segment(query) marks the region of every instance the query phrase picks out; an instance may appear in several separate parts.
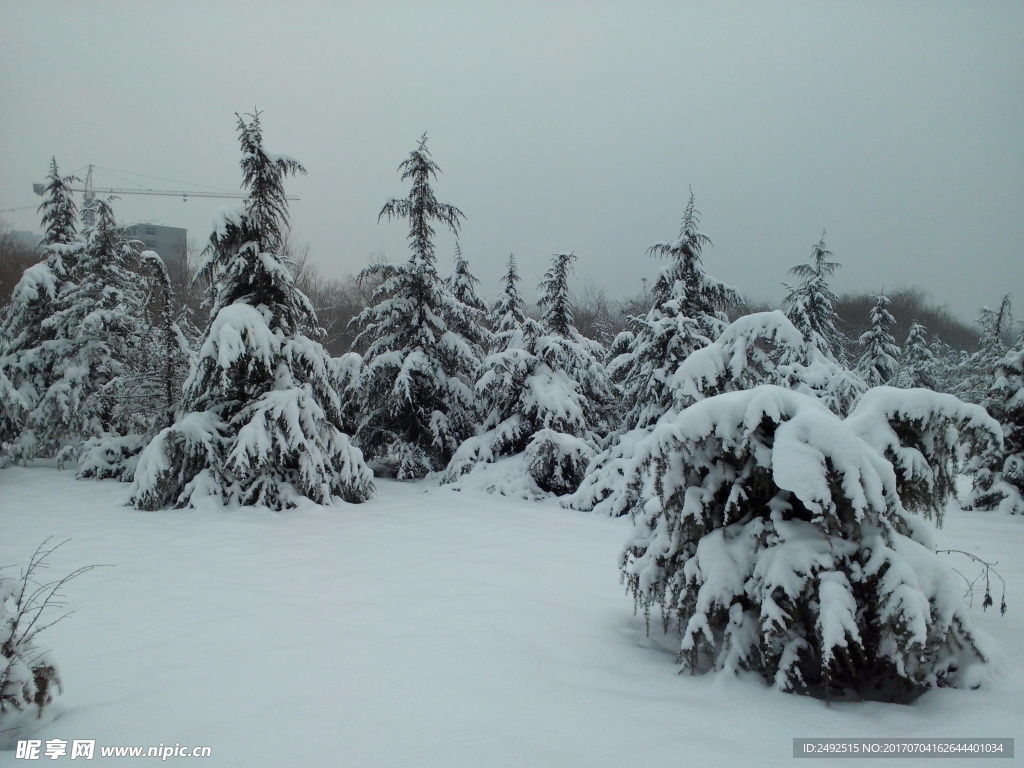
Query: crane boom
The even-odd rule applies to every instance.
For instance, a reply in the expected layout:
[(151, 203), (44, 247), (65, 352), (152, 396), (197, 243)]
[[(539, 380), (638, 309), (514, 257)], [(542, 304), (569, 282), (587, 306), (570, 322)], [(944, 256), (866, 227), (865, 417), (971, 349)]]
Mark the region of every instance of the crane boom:
[[(222, 198), (245, 199), (246, 195), (240, 193), (224, 192), (205, 192), (162, 190), (143, 188), (100, 188), (94, 187), (92, 181), (93, 165), (89, 164), (84, 186), (80, 187), (72, 187), (70, 191), (84, 193), (85, 205), (83, 209), (83, 220), (87, 223), (92, 223), (92, 213), (90, 204), (95, 198), (97, 193), (104, 194), (119, 194), (174, 196), (181, 196), (185, 202), (189, 197), (206, 198)], [(43, 184), (33, 183), (33, 190), (38, 195), (43, 195), (45, 190)], [(300, 200), (296, 195), (286, 195), (286, 200)]]
[[(162, 190), (158, 190), (142, 188), (112, 188), (94, 187), (87, 189), (83, 187), (72, 187), (70, 191), (75, 192), (98, 194), (123, 194), (180, 196), (184, 198), (192, 197), (211, 198), (228, 198), (243, 199), (247, 196), (241, 193), (221, 192), (205, 192)], [(42, 184), (32, 184), (36, 194), (42, 195), (45, 190)], [(296, 196), (287, 196), (291, 200), (298, 200)]]

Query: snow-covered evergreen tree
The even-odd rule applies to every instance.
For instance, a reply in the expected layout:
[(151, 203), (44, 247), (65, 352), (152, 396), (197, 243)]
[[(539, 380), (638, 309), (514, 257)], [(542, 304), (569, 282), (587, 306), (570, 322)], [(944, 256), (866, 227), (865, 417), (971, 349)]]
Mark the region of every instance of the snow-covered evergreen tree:
[(977, 324), (982, 332), (978, 350), (965, 361), (956, 394), (969, 402), (978, 403), (984, 402), (988, 396), (994, 370), (1008, 350), (1008, 346), (1006, 338), (1013, 325), (1012, 298), (1010, 294), (1005, 294), (998, 309), (994, 310), (987, 306), (981, 307)]
[(521, 279), (519, 275), (514, 255), (510, 254), (507, 263), (506, 272), (501, 282), (503, 287), (490, 309), (490, 325), (493, 332), (495, 346), (490, 350), (500, 349), (504, 343), (501, 339), (501, 334), (518, 329), (524, 322), (526, 318), (526, 310), (525, 303), (521, 297), (517, 285)]
[(454, 297), (466, 306), (483, 314), (488, 312), (488, 304), (476, 293), (480, 282), (470, 271), (468, 262), (462, 252), (461, 244), (456, 243), (453, 271), (446, 280), (446, 285)]
[(54, 380), (53, 366), (58, 352), (53, 342), (56, 331), (45, 323), (54, 311), (54, 299), (70, 284), (71, 274), (83, 245), (77, 233), (77, 212), (70, 186), (77, 177), (60, 175), (56, 160), (52, 159), (43, 201), (39, 207), (44, 233), (42, 242), (43, 260), (27, 269), (14, 290), (7, 310), (0, 322), (0, 443), (16, 442), (7, 458), (0, 456), (0, 462), (31, 458), (36, 455), (36, 439), (26, 420)]
[(1001, 424), (1004, 440), (1002, 449), (984, 458), (974, 474), (973, 485), (967, 504), (977, 509), (998, 509), (1016, 514), (1024, 514), (1024, 333), (1014, 348), (1009, 350), (996, 365), (988, 395), (984, 402), (985, 409)]
[(699, 228), (699, 215), (691, 192), (682, 220), (679, 237), (673, 241), (653, 244), (647, 253), (667, 257), (670, 263), (661, 272), (651, 292), (653, 305), (645, 317), (633, 317), (630, 322), (632, 335), (626, 351), (616, 356), (609, 365), (609, 374), (622, 391), (623, 414), (620, 423), (621, 429), (649, 428), (672, 407), (673, 395), (668, 380), (681, 363), (694, 351), (708, 345), (717, 338), (728, 322), (721, 310), (744, 302), (736, 289), (713, 278), (704, 271), (701, 258), (703, 248), (711, 242)]
[(935, 357), (927, 342), (927, 332), (924, 326), (914, 320), (911, 325), (908, 335), (903, 347), (901, 363), (896, 382), (899, 386), (907, 388), (916, 388), (937, 389), (937, 380), (935, 374)]
[(139, 275), (143, 281), (143, 299), (140, 306), (139, 324), (140, 336), (118, 386), (118, 406), (130, 419), (120, 434), (104, 434), (87, 440), (80, 451), (78, 477), (83, 478), (113, 478), (129, 483), (134, 477), (139, 453), (159, 431), (173, 424), (193, 355), (193, 351), (178, 323), (171, 283), (164, 262), (155, 251), (143, 251), (139, 257)]
[(572, 254), (557, 254), (541, 286), (541, 305), (544, 315), (540, 322), (525, 317), (517, 285), (519, 279), (514, 259), (510, 258), (501, 293), (495, 303), (494, 342), (475, 387), (485, 417), (479, 433), (463, 442), (448, 465), (444, 482), (478, 486), (507, 495), (531, 497), (572, 492), (577, 488), (589, 461), (594, 457), (610, 396), (601, 365), (594, 356), (593, 343), (579, 335), (573, 322), (567, 280)]
[(280, 251), (288, 219), (284, 178), (305, 171), (294, 158), (265, 151), (259, 112), (237, 118), (247, 199), (239, 209), (221, 209), (198, 275), (210, 282), (211, 320), (186, 386), (178, 420), (157, 435), (140, 457), (132, 503), (141, 509), (193, 506), (208, 498), (227, 505), (261, 504), (277, 510), (295, 506), (303, 497), (324, 505), (336, 499), (360, 503), (373, 493), (372, 474), (344, 431), (338, 367), (320, 344), (303, 335), (300, 329), (317, 326), (315, 313), (307, 297), (297, 288)]
[(541, 312), (539, 323), (546, 336), (544, 355), (578, 385), (578, 389), (588, 405), (585, 416), (587, 428), (595, 434), (602, 436), (612, 429), (616, 407), (614, 391), (603, 363), (605, 350), (599, 343), (582, 335), (576, 327), (568, 276), (577, 257), (573, 253), (559, 253), (552, 256), (552, 265), (545, 273), (539, 287), (537, 305)]
[(150, 323), (144, 348), (144, 359), (138, 367), (141, 387), (136, 391), (142, 408), (142, 399), (148, 400), (152, 425), (158, 431), (173, 424), (182, 389), (190, 367), (192, 352), (188, 341), (179, 325), (174, 305), (175, 298), (169, 275), (162, 259), (154, 251), (144, 251), (140, 257), (141, 266), (148, 285), (147, 305), (150, 309)]
[[(38, 394), (24, 422), (23, 432), (11, 446), (11, 455), (17, 460), (56, 455), (60, 464), (76, 462), (86, 441), (131, 433), (137, 422), (137, 415), (121, 400), (122, 389), (141, 340), (144, 296), (136, 274), (131, 271), (137, 262), (135, 246), (117, 224), (109, 201), (95, 201), (96, 223), (86, 232), (84, 245), (76, 255), (69, 279), (53, 296), (50, 316), (42, 321), (43, 332), (50, 337), (37, 348), (44, 372)], [(64, 256), (78, 245), (61, 246)]]
[[(715, 342), (690, 354), (670, 376), (667, 383), (673, 399), (666, 419), (698, 402), (724, 393), (747, 390), (767, 384), (780, 386), (814, 397), (839, 416), (846, 416), (866, 389), (864, 383), (808, 342), (781, 311), (748, 314), (739, 318), (725, 329)], [(601, 453), (591, 466), (580, 488), (567, 502), (570, 507), (616, 516), (635, 514), (646, 498), (637, 494), (642, 488), (628, 484), (627, 478), (633, 467), (636, 447), (649, 434), (650, 428), (639, 428), (622, 434), (616, 443)]]
[(715, 342), (691, 354), (669, 379), (674, 399), (673, 411), (680, 412), (694, 403), (722, 393), (752, 389), (763, 384), (773, 384), (813, 396), (839, 416), (848, 415), (867, 388), (864, 382), (841, 366), (806, 339), (781, 311), (752, 313), (739, 318), (727, 327)]
[(635, 462), (627, 480), (646, 503), (635, 514), (636, 531), (622, 553), (622, 575), (641, 613), (660, 608), (666, 627), (681, 632), (679, 661), (685, 671), (698, 672), (711, 668), (755, 671), (780, 690), (828, 696), (853, 694), (904, 701), (932, 685), (976, 685), (980, 666), (990, 656), (983, 637), (976, 635), (955, 574), (936, 554), (926, 523), (905, 510), (893, 466), (848, 424), (812, 397), (771, 385), (710, 397), (661, 422), (635, 449)]
[(438, 202), (430, 185), (440, 169), (430, 156), (425, 133), (416, 149), (399, 166), (402, 180), (412, 181), (408, 198), (388, 200), (379, 217), (408, 219), (411, 256), (405, 264), (370, 266), (362, 275), (382, 280), (374, 296), (375, 305), (364, 309), (357, 321), (362, 330), (355, 344), (367, 344), (359, 385), (361, 422), (356, 436), (368, 456), (401, 479), (419, 478), (431, 471), (443, 469), (463, 440), (474, 432), (478, 420), (472, 387), (479, 364), (476, 348), (452, 326), (469, 327), (473, 312), (454, 297), (436, 270), (432, 222), (439, 222), (456, 234), (464, 214), (455, 206)]
[(880, 292), (875, 298), (875, 304), (869, 313), (870, 329), (860, 336), (862, 352), (856, 368), (857, 372), (870, 387), (888, 384), (894, 380), (899, 367), (900, 350), (890, 330), (896, 321), (888, 310), (891, 301)]
[(799, 329), (804, 338), (824, 354), (844, 365), (846, 340), (839, 328), (839, 322), (835, 307), (839, 300), (827, 281), (841, 265), (835, 258), (833, 253), (826, 248), (824, 231), (820, 240), (812, 248), (811, 262), (794, 266), (789, 272), (801, 280), (797, 285), (783, 284), (789, 292), (782, 303), (787, 318)]
[[(56, 159), (52, 156), (49, 175), (43, 193), (44, 198), (38, 210), (44, 230), (43, 247), (58, 244), (70, 245), (78, 241), (78, 215), (70, 184), (80, 179), (72, 175), (64, 176), (60, 175)], [(65, 264), (64, 269), (65, 273), (73, 268), (73, 264)]]
[(449, 320), (450, 327), (474, 346), (481, 361), (490, 343), (490, 336), (486, 324), (488, 305), (476, 292), (480, 282), (470, 271), (468, 262), (463, 255), (461, 245), (456, 243), (453, 272), (446, 278), (445, 284), (451, 294), (461, 305)]
[(964, 390), (964, 380), (970, 357), (965, 350), (955, 348), (938, 337), (932, 337), (931, 349), (933, 356), (933, 364), (931, 369), (933, 374), (935, 391), (953, 394), (969, 402), (974, 402), (971, 398), (967, 397)]

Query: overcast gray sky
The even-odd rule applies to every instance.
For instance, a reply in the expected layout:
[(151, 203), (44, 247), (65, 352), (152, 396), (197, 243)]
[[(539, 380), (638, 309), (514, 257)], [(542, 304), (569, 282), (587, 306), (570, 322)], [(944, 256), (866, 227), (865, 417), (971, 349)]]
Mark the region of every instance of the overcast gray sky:
[[(52, 154), (66, 173), (92, 165), (161, 178), (96, 173), (96, 185), (184, 188), (178, 181), (235, 191), (241, 183), (235, 113), (262, 109), (266, 148), (298, 157), (310, 173), (291, 182), (293, 228), (328, 277), (359, 270), (375, 251), (399, 260), (407, 255), (404, 224), (376, 221), (383, 203), (408, 192), (395, 170), (425, 130), (442, 173), (435, 187), (438, 198), (464, 210), (463, 250), (491, 298), (510, 251), (519, 258), (527, 297), (555, 251), (577, 251), (577, 291), (591, 285), (617, 298), (635, 293), (659, 265), (644, 254), (651, 243), (675, 238), (690, 186), (713, 246), (704, 253), (707, 270), (754, 298), (780, 299), (787, 269), (807, 259), (822, 230), (842, 266), (834, 282), (840, 292), (918, 285), (966, 319), (1010, 290), (1024, 304), (1024, 2), (470, 2), (46, 1), (0, 0), (0, 210), (37, 205), (31, 182), (42, 181)], [(217, 199), (124, 196), (114, 205), (120, 219), (187, 227), (197, 242), (207, 238)], [(15, 229), (40, 229), (32, 209), (0, 213)], [(438, 240), (440, 268), (449, 271), (453, 240)]]

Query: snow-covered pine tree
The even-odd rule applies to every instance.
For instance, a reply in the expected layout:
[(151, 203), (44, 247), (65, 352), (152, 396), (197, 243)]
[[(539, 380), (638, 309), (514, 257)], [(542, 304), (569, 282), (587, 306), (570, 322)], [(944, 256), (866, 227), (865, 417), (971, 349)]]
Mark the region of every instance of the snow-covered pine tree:
[(140, 310), (140, 336), (117, 387), (118, 408), (131, 417), (123, 429), (125, 434), (107, 433), (87, 439), (80, 448), (78, 462), (78, 477), (96, 479), (110, 478), (129, 483), (134, 478), (139, 454), (157, 432), (173, 423), (175, 410), (180, 399), (182, 382), (187, 374), (191, 351), (175, 321), (171, 305), (160, 303), (159, 296), (163, 295), (168, 303), (171, 299), (171, 287), (162, 259), (154, 251), (144, 251), (139, 257), (139, 272), (144, 282), (143, 299)]
[(187, 381), (178, 420), (156, 436), (140, 457), (132, 503), (142, 509), (194, 506), (208, 498), (225, 505), (264, 505), (276, 510), (296, 506), (302, 497), (326, 505), (337, 499), (359, 503), (373, 494), (372, 474), (342, 428), (341, 384), (336, 364), (321, 345), (300, 333), (302, 328), (317, 327), (315, 313), (307, 297), (296, 287), (280, 250), (288, 220), (284, 178), (305, 171), (296, 159), (264, 150), (260, 113), (237, 117), (246, 200), (239, 209), (221, 209), (198, 275), (208, 280), (211, 317), (194, 367)]
[(682, 218), (679, 236), (675, 241), (653, 244), (647, 253), (670, 258), (669, 263), (661, 272), (650, 293), (653, 305), (644, 317), (630, 317), (630, 330), (618, 336), (613, 343), (614, 356), (608, 367), (611, 380), (619, 388), (622, 400), (618, 430), (613, 443), (602, 451), (591, 464), (580, 488), (565, 503), (577, 509), (600, 509), (614, 515), (625, 514), (635, 501), (624, 492), (623, 472), (636, 446), (657, 422), (677, 406), (672, 378), (681, 365), (696, 351), (705, 348), (720, 336), (729, 323), (723, 309), (744, 305), (737, 289), (708, 275), (702, 266), (702, 250), (711, 241), (699, 228), (699, 215), (692, 190)]
[(1024, 333), (1015, 345), (996, 365), (988, 395), (984, 402), (985, 409), (1001, 424), (1003, 432), (1003, 448), (982, 459), (974, 473), (972, 490), (967, 503), (975, 509), (998, 509), (1016, 514), (1024, 514)]
[(7, 313), (0, 319), (0, 414), (0, 444), (14, 442), (7, 457), (0, 455), (0, 464), (35, 457), (37, 439), (25, 420), (55, 379), (52, 369), (57, 351), (53, 345), (54, 330), (44, 324), (53, 312), (53, 301), (67, 286), (83, 244), (77, 233), (77, 212), (70, 185), (77, 180), (75, 176), (62, 176), (53, 157), (40, 211), (44, 234), (42, 241), (43, 260), (27, 269), (13, 291)]
[(691, 192), (682, 220), (679, 236), (675, 241), (653, 244), (647, 254), (669, 258), (669, 263), (661, 272), (651, 292), (653, 305), (645, 316), (630, 318), (632, 337), (625, 352), (616, 356), (609, 365), (609, 376), (622, 390), (623, 414), (619, 425), (622, 430), (650, 427), (672, 407), (673, 397), (669, 383), (670, 376), (690, 354), (715, 340), (728, 323), (722, 309), (744, 304), (737, 289), (710, 276), (704, 271), (701, 258), (703, 248), (711, 242), (699, 228), (699, 215)]
[(192, 350), (176, 318), (174, 293), (166, 266), (159, 254), (148, 250), (142, 252), (140, 259), (143, 273), (147, 280), (148, 288), (147, 305), (150, 309), (150, 325), (145, 346), (146, 350), (144, 364), (140, 366), (145, 386), (152, 394), (148, 399), (153, 413), (152, 424), (157, 432), (173, 424), (182, 389), (190, 367)]
[(970, 356), (965, 350), (955, 348), (938, 337), (933, 337), (931, 347), (933, 358), (932, 372), (935, 383), (935, 391), (953, 394), (969, 402), (973, 402), (964, 392), (964, 379)]
[(462, 306), (449, 320), (450, 327), (475, 347), (474, 351), (478, 353), (478, 357), (481, 361), (490, 343), (489, 332), (486, 326), (486, 320), (488, 312), (488, 304), (477, 293), (478, 280), (470, 271), (468, 262), (463, 255), (461, 246), (457, 241), (455, 252), (453, 272), (445, 279), (445, 284), (451, 294)]
[(915, 320), (911, 324), (908, 335), (903, 347), (901, 364), (896, 380), (898, 386), (906, 388), (923, 388), (937, 390), (937, 384), (934, 370), (935, 364), (934, 355), (928, 345), (926, 328)]
[(140, 315), (140, 338), (118, 387), (118, 404), (120, 409), (131, 415), (130, 427), (123, 436), (108, 434), (86, 440), (79, 458), (79, 478), (111, 478), (129, 482), (134, 478), (139, 453), (162, 429), (172, 426), (193, 355), (193, 350), (178, 324), (174, 304), (175, 299), (170, 279), (163, 261), (155, 251), (143, 251), (139, 257), (139, 274), (143, 281), (143, 298)]
[(412, 181), (408, 198), (388, 200), (378, 218), (406, 218), (409, 223), (410, 258), (405, 264), (371, 265), (360, 275), (381, 280), (373, 298), (376, 304), (365, 309), (356, 321), (362, 329), (355, 346), (367, 344), (358, 390), (361, 420), (357, 436), (362, 449), (385, 470), (401, 479), (417, 478), (445, 466), (461, 442), (475, 431), (477, 416), (472, 387), (480, 363), (474, 346), (452, 328), (453, 318), (461, 318), (459, 325), (472, 323), (470, 310), (455, 298), (437, 273), (432, 222), (439, 222), (456, 234), (464, 214), (453, 205), (438, 202), (430, 185), (440, 169), (431, 158), (424, 133), (416, 149), (399, 166), (402, 180)]
[(899, 367), (900, 350), (890, 330), (896, 322), (889, 310), (890, 300), (880, 292), (875, 298), (875, 304), (869, 313), (870, 329), (861, 335), (859, 340), (862, 351), (856, 370), (869, 386), (887, 385), (894, 380)]
[(483, 314), (488, 313), (488, 304), (476, 293), (480, 282), (470, 271), (468, 262), (462, 252), (461, 244), (456, 243), (453, 271), (446, 280), (446, 285), (453, 296), (466, 306)]
[(503, 287), (490, 309), (490, 326), (494, 334), (493, 340), (494, 344), (489, 351), (500, 350), (506, 343), (501, 339), (500, 334), (518, 329), (526, 320), (526, 310), (525, 303), (521, 297), (517, 285), (521, 279), (519, 275), (514, 255), (510, 254), (507, 263), (506, 272), (501, 282)]
[(545, 335), (546, 341), (542, 341), (541, 355), (552, 367), (561, 369), (578, 387), (587, 404), (585, 419), (588, 431), (603, 438), (615, 425), (616, 395), (603, 363), (605, 349), (597, 342), (582, 335), (576, 328), (569, 279), (572, 263), (578, 258), (572, 252), (553, 254), (551, 266), (545, 273), (539, 287), (537, 305), (541, 313), (539, 324)]
[[(708, 398), (730, 392), (748, 390), (761, 385), (771, 384), (814, 397), (838, 416), (847, 416), (866, 389), (864, 383), (808, 342), (780, 310), (742, 316), (728, 326), (714, 342), (690, 354), (670, 376), (667, 383), (673, 397), (673, 405), (666, 418)], [(636, 514), (646, 498), (637, 494), (643, 489), (628, 483), (627, 478), (636, 471), (635, 454), (637, 444), (647, 437), (651, 428), (639, 428), (622, 434), (615, 445), (604, 451), (591, 466), (580, 488), (566, 503), (571, 507), (616, 516)]]
[[(510, 257), (502, 289), (494, 305), (492, 351), (485, 360), (475, 388), (485, 418), (478, 434), (464, 441), (451, 460), (444, 477), (446, 483), (483, 488), (506, 495), (532, 498), (575, 491), (600, 438), (594, 424), (602, 424), (599, 405), (607, 399), (601, 365), (593, 356), (593, 345), (578, 334), (572, 321), (572, 306), (568, 296), (567, 271), (573, 257), (569, 254), (557, 254), (541, 288), (544, 317), (541, 323), (526, 317), (517, 286), (519, 279), (514, 258)], [(570, 370), (580, 372), (583, 382), (574, 378)]]
[[(109, 201), (95, 201), (95, 224), (85, 233), (85, 244), (76, 256), (70, 279), (53, 297), (51, 315), (42, 322), (43, 332), (52, 336), (41, 344), (49, 381), (28, 414), (23, 433), (12, 447), (12, 455), (19, 460), (55, 455), (61, 465), (77, 461), (87, 440), (129, 435), (137, 425), (136, 416), (121, 400), (121, 389), (140, 344), (144, 296), (139, 287), (137, 275), (130, 270), (138, 260), (135, 245), (117, 224)], [(64, 246), (65, 253), (78, 245)]]
[(4, 456), (5, 452), (4, 447), (5, 443), (18, 433), (19, 426), (27, 411), (28, 405), (24, 398), (7, 377), (0, 367), (0, 466), (5, 461)]
[(977, 323), (981, 331), (979, 349), (966, 360), (956, 394), (969, 402), (978, 403), (984, 402), (988, 396), (994, 370), (1008, 350), (1006, 337), (1013, 324), (1012, 299), (1011, 294), (1005, 294), (997, 311), (985, 305), (980, 309)]
[(794, 266), (789, 273), (799, 278), (800, 282), (794, 286), (784, 283), (788, 293), (783, 302), (783, 308), (787, 317), (799, 330), (804, 338), (824, 354), (842, 365), (846, 364), (846, 340), (839, 328), (839, 322), (835, 307), (839, 300), (827, 281), (841, 265), (827, 248), (824, 230), (821, 239), (812, 248), (811, 262)]
[[(50, 168), (43, 194), (43, 201), (38, 208), (45, 233), (41, 245), (46, 246), (58, 244), (70, 245), (78, 242), (78, 214), (70, 185), (79, 179), (73, 175), (65, 176), (60, 175), (56, 159), (52, 156)], [(73, 268), (73, 263), (66, 263), (63, 270), (65, 274)]]
[(636, 447), (635, 470), (626, 477), (638, 497), (648, 500), (635, 513), (636, 530), (620, 558), (623, 578), (644, 616), (659, 608), (666, 626), (682, 633), (678, 663), (690, 673), (713, 669), (755, 671), (778, 689), (825, 696), (850, 695), (905, 701), (932, 685), (974, 686), (991, 651), (975, 632), (955, 574), (936, 554), (925, 523), (905, 510), (893, 466), (848, 424), (811, 397), (773, 385), (710, 397), (659, 423)]

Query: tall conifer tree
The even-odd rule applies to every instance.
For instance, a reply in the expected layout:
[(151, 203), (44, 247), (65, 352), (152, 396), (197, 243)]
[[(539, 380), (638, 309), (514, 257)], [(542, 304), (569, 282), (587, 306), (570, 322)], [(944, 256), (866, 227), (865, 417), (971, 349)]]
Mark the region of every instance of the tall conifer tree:
[(42, 241), (43, 260), (26, 270), (13, 292), (8, 310), (0, 325), (0, 413), (0, 443), (15, 442), (7, 459), (0, 457), (0, 462), (31, 458), (37, 455), (37, 440), (26, 419), (54, 380), (53, 365), (58, 352), (54, 344), (55, 330), (46, 323), (54, 311), (54, 299), (70, 285), (71, 273), (83, 245), (77, 231), (77, 211), (70, 185), (77, 177), (60, 175), (56, 160), (52, 158), (43, 200), (39, 207), (44, 234)]
[(857, 372), (869, 386), (878, 386), (888, 384), (894, 380), (899, 366), (900, 349), (896, 344), (891, 331), (896, 322), (888, 308), (891, 301), (880, 292), (876, 297), (875, 305), (869, 313), (870, 329), (860, 336), (860, 343), (863, 350), (857, 366)]
[(934, 370), (935, 363), (934, 356), (927, 343), (927, 332), (924, 326), (914, 320), (911, 325), (903, 349), (901, 365), (897, 379), (899, 386), (912, 388), (919, 387), (935, 390), (937, 386)]
[(841, 265), (835, 258), (833, 253), (826, 248), (824, 231), (820, 240), (812, 248), (811, 262), (792, 267), (790, 273), (799, 278), (800, 282), (794, 286), (783, 283), (789, 292), (782, 303), (786, 315), (808, 341), (824, 354), (842, 364), (846, 361), (845, 345), (846, 339), (840, 330), (835, 306), (838, 302), (838, 297), (831, 288), (828, 280)]
[(369, 456), (400, 479), (416, 478), (444, 467), (461, 442), (473, 432), (478, 421), (472, 387), (480, 361), (475, 348), (457, 329), (473, 323), (473, 312), (456, 298), (436, 270), (433, 222), (441, 224), (456, 234), (464, 215), (456, 206), (438, 202), (431, 186), (440, 170), (429, 154), (425, 133), (414, 151), (399, 166), (402, 180), (412, 182), (408, 198), (388, 200), (377, 218), (408, 220), (410, 255), (406, 264), (371, 265), (362, 275), (381, 280), (374, 297), (376, 304), (364, 310), (357, 320), (362, 330), (355, 344), (368, 344), (359, 381), (361, 422), (356, 437)]
[(315, 313), (307, 297), (296, 287), (281, 251), (288, 220), (284, 178), (306, 171), (294, 158), (265, 151), (259, 113), (237, 117), (246, 201), (239, 209), (222, 209), (198, 274), (210, 283), (211, 318), (194, 368), (186, 384), (181, 414), (176, 423), (160, 432), (140, 457), (133, 503), (142, 509), (193, 506), (207, 497), (224, 504), (263, 504), (275, 510), (295, 506), (302, 497), (324, 505), (337, 498), (352, 502), (364, 501), (373, 492), (372, 475), (342, 429), (341, 383), (336, 365), (321, 345), (305, 336), (301, 330), (317, 327)]
[(699, 216), (692, 191), (683, 215), (678, 238), (673, 241), (656, 243), (648, 249), (648, 254), (666, 257), (670, 261), (658, 277), (651, 292), (653, 306), (644, 317), (633, 318), (631, 322), (633, 334), (625, 352), (616, 357), (609, 366), (611, 377), (622, 389), (624, 411), (620, 426), (624, 430), (650, 427), (672, 407), (671, 375), (690, 354), (715, 340), (728, 324), (722, 310), (744, 303), (737, 290), (707, 274), (702, 265), (702, 251), (711, 241), (699, 228)]

